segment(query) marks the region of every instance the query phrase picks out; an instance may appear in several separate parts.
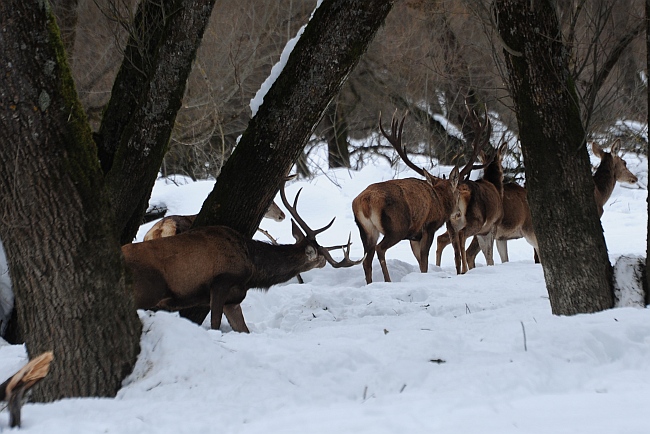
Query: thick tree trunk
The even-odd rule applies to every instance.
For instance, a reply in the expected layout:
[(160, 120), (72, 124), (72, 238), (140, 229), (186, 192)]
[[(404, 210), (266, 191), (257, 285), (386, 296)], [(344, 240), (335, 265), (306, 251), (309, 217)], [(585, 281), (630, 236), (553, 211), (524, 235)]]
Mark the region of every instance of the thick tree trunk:
[(145, 1), (139, 9), (133, 29), (142, 33), (131, 36), (123, 64), (114, 86), (112, 95), (98, 137), (102, 165), (106, 174), (106, 186), (115, 216), (115, 222), (122, 245), (131, 242), (136, 234), (146, 210), (151, 191), (162, 162), (184, 93), (186, 84), (195, 56), (211, 14), (215, 0), (172, 1), (167, 0), (162, 2)]
[(498, 31), (503, 41), (509, 75), (508, 82), (516, 110), (526, 171), (526, 184), (533, 221), (553, 313), (564, 315), (599, 311), (613, 306), (612, 271), (594, 199), (594, 186), (591, 176), (585, 133), (581, 121), (574, 85), (568, 69), (568, 53), (563, 45), (555, 10), (551, 1), (524, 2), (519, 0), (496, 0), (494, 4)]
[(264, 102), (249, 124), (233, 154), (224, 166), (213, 191), (206, 200), (196, 220), (194, 225), (221, 224), (229, 226), (252, 238), (264, 213), (273, 199), (284, 177), (298, 158), (306, 143), (330, 102), (337, 94), (350, 72), (354, 68), (392, 7), (392, 0), (324, 0), (316, 11), (290, 56), (283, 70), (265, 97)]
[(114, 396), (124, 378), (132, 369), (138, 354), (141, 324), (136, 314), (132, 298), (126, 295), (124, 268), (106, 197), (102, 192), (102, 180), (90, 129), (76, 94), (56, 24), (42, 1), (4, 0), (0, 5), (0, 51), (9, 62), (3, 62), (0, 87), (0, 169), (0, 213), (3, 217), (0, 233), (7, 254), (16, 302), (15, 308), (30, 356), (53, 349), (55, 358), (50, 376), (35, 391), (36, 399), (45, 401), (74, 396)]

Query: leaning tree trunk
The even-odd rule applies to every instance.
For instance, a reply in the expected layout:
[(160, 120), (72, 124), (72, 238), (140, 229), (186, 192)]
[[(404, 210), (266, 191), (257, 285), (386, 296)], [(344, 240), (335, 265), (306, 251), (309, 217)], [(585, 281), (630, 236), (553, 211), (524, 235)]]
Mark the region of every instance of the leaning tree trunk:
[(327, 107), (359, 60), (392, 7), (393, 0), (324, 0), (315, 12), (288, 59), (287, 63), (267, 94), (257, 114), (252, 118), (237, 147), (222, 169), (215, 187), (206, 200), (196, 220), (194, 225), (219, 224), (230, 226), (248, 237), (252, 237), (285, 176), (300, 155), (306, 143)]
[(582, 124), (573, 81), (569, 73), (567, 51), (564, 47), (553, 2), (546, 0), (531, 2), (516, 0), (496, 0), (494, 4), (498, 31), (504, 44), (504, 52), (509, 75), (508, 82), (516, 110), (526, 173), (526, 185), (553, 314), (569, 315), (603, 310), (613, 306), (612, 274), (602, 229), (596, 208), (585, 134)]
[(87, 120), (78, 100), (56, 24), (43, 1), (4, 0), (0, 4), (0, 51), (7, 62), (2, 62), (2, 79), (0, 87), (0, 213), (3, 217), (0, 233), (7, 254), (15, 297), (15, 305), (29, 356), (53, 349), (54, 359), (51, 375), (34, 391), (37, 399), (46, 401), (75, 396), (114, 396), (126, 375), (132, 370), (138, 353), (141, 327), (132, 299), (126, 295), (124, 268), (106, 197), (103, 193), (101, 173)]
[(135, 236), (145, 213), (152, 188), (163, 160), (195, 56), (211, 14), (215, 0), (164, 0), (160, 2), (145, 0), (138, 9), (123, 63), (114, 85), (110, 101), (97, 136), (102, 167), (106, 173), (106, 185), (115, 219), (115, 223), (122, 245), (131, 242)]
[[(222, 169), (215, 187), (206, 200), (194, 224), (196, 226), (219, 224), (229, 226), (248, 237), (252, 237), (284, 178), (297, 160), (331, 100), (335, 97), (364, 52), (392, 7), (393, 0), (325, 0), (317, 9), (294, 48), (283, 70), (266, 95), (257, 113), (251, 120), (237, 147)], [(200, 307), (181, 311), (181, 315), (197, 323), (201, 323), (210, 310)]]

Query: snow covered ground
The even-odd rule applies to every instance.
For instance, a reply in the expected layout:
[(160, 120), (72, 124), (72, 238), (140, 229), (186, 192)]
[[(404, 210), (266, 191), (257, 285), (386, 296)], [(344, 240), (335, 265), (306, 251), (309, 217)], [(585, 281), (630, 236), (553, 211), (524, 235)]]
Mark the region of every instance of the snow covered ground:
[[(388, 264), (394, 283), (384, 283), (376, 260), (374, 268), (375, 283), (366, 287), (361, 266), (345, 269), (324, 268), (304, 273), (305, 285), (293, 281), (273, 287), (267, 292), (251, 290), (242, 306), (251, 334), (232, 333), (224, 318), (221, 332), (195, 326), (171, 313), (140, 313), (144, 325), (142, 351), (135, 369), (115, 399), (69, 399), (49, 404), (27, 404), (23, 409), (23, 433), (268, 433), (445, 433), (605, 433), (650, 433), (650, 309), (620, 308), (596, 314), (561, 317), (551, 315), (541, 267), (533, 263), (533, 249), (522, 240), (508, 242), (511, 262), (487, 268), (479, 254), (479, 267), (462, 276), (455, 275), (451, 246), (444, 251), (442, 268), (431, 265), (428, 274), (421, 274), (406, 240), (387, 252)], [(404, 168), (397, 172), (380, 161), (358, 172), (339, 170), (326, 172), (309, 181), (297, 181), (286, 187), (290, 198), (303, 187), (298, 209), (312, 227), (323, 225), (336, 215), (335, 226), (318, 237), (322, 244), (341, 244), (352, 231), (352, 259), (363, 256), (350, 205), (353, 198), (372, 182), (413, 175)], [(647, 190), (618, 184), (602, 219), (612, 261), (622, 254), (646, 255)], [(212, 187), (211, 182), (185, 183), (179, 178), (178, 184), (157, 182), (151, 203), (165, 203), (173, 214), (195, 214)], [(26, 362), (24, 347), (0, 343), (0, 378), (6, 378)], [(261, 224), (282, 243), (293, 243), (289, 219), (281, 223), (265, 220)], [(628, 165), (647, 187), (647, 162), (628, 156)], [(7, 411), (0, 412), (0, 430), (7, 429)], [(151, 223), (142, 227), (138, 237), (142, 238)]]

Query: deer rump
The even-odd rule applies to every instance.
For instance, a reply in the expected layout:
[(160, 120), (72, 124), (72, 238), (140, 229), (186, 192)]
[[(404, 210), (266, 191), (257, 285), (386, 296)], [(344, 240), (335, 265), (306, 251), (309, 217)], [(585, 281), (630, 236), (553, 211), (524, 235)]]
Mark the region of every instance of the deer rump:
[[(190, 229), (198, 215), (194, 215), (172, 215), (164, 217), (151, 227), (144, 237), (144, 241), (148, 241), (154, 239), (164, 237), (174, 236)], [(284, 213), (275, 202), (272, 202), (265, 214), (264, 217), (279, 222), (283, 221), (286, 218)]]

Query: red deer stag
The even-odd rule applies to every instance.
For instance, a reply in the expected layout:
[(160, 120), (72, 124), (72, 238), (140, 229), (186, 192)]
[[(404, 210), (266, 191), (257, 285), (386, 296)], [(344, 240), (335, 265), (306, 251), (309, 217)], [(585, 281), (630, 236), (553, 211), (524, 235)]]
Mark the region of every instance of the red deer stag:
[[(457, 219), (451, 219), (447, 224), (447, 232), (437, 237), (436, 265), (440, 267), (442, 252), (445, 246), (451, 243), (454, 249), (454, 257), (457, 274), (465, 274), (469, 268), (465, 247), (467, 237), (476, 236), (481, 249), (485, 254), (489, 265), (493, 265), (493, 247), (496, 234), (496, 229), (503, 216), (503, 174), (501, 166), (501, 154), (505, 148), (505, 144), (496, 150), (490, 161), (483, 154), (483, 161), (486, 165), (483, 177), (477, 181), (467, 180), (462, 181), (458, 188), (460, 197), (459, 207), (461, 217)], [(473, 145), (475, 149), (479, 149), (488, 144), (491, 134), (491, 123), (486, 111), (486, 118), (484, 122), (480, 121), (477, 112), (468, 108), (469, 117), (474, 132)]]
[[(350, 240), (345, 246), (323, 247), (317, 243), (316, 236), (330, 227), (335, 219), (321, 229), (311, 230), (298, 214), (296, 208), (299, 192), (296, 196), (293, 207), (286, 202), (284, 187), (280, 190), (283, 201), (293, 217), (292, 230), (296, 243), (288, 245), (275, 245), (247, 238), (227, 226), (209, 226), (196, 228), (172, 237), (159, 238), (146, 242), (129, 244), (122, 247), (126, 267), (130, 271), (136, 307), (140, 309), (174, 310), (207, 304), (211, 310), (211, 329), (219, 329), (223, 312), (234, 331), (249, 333), (240, 306), (249, 288), (267, 289), (271, 286), (288, 280), (300, 273), (316, 268), (322, 268), (328, 262), (334, 267), (349, 267), (362, 262), (349, 260)], [(335, 248), (343, 248), (344, 259), (337, 263), (328, 252)]]
[[(382, 133), (408, 166), (427, 180), (412, 178), (385, 181), (370, 185), (353, 200), (352, 207), (363, 245), (365, 254), (363, 265), (367, 285), (372, 282), (372, 262), (376, 251), (385, 281), (391, 282), (385, 259), (385, 251), (400, 241), (408, 239), (421, 272), (426, 273), (428, 269), (428, 256), (436, 230), (444, 224), (457, 209), (458, 195), (456, 189), (460, 175), (457, 167), (453, 169), (448, 180), (435, 177), (410, 161), (402, 144), (402, 134), (405, 115), (399, 124), (394, 115), (391, 122), (391, 135), (383, 129), (380, 113), (379, 126)], [(384, 234), (381, 242), (377, 243), (380, 234)]]
[[(506, 183), (504, 187), (504, 216), (501, 223), (497, 229), (497, 247), (502, 263), (508, 262), (507, 240), (520, 238), (524, 238), (535, 248), (535, 262), (540, 263), (537, 242), (532, 225), (532, 219), (524, 188), (515, 183)], [(601, 162), (593, 176), (594, 184), (594, 195), (599, 215), (602, 216), (605, 204), (611, 195), (617, 181), (634, 184), (638, 181), (637, 177), (628, 170), (626, 162), (618, 154), (620, 150), (620, 139), (617, 139), (611, 148), (611, 152), (604, 151), (595, 142), (591, 144), (594, 155), (600, 158)], [(467, 249), (468, 261), (472, 262), (479, 250), (478, 244), (473, 241)]]
[[(186, 231), (190, 229), (197, 216), (196, 214), (194, 215), (173, 215), (165, 217), (160, 220), (149, 229), (144, 237), (144, 241), (148, 241), (154, 239), (164, 237), (173, 236)], [(284, 213), (275, 202), (272, 202), (265, 214), (263, 218), (268, 218), (280, 222), (286, 218)]]

